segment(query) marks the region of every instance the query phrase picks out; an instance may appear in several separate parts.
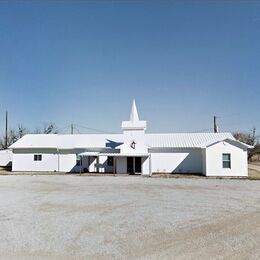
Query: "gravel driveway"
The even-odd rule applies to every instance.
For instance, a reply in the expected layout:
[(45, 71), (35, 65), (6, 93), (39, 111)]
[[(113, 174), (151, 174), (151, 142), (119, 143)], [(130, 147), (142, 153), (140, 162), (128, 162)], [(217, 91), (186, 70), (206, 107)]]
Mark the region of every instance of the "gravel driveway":
[(70, 176), (0, 176), (0, 259), (40, 259), (44, 258), (53, 259), (98, 259), (260, 259), (260, 181), (217, 179), (170, 179), (135, 177), (84, 177)]

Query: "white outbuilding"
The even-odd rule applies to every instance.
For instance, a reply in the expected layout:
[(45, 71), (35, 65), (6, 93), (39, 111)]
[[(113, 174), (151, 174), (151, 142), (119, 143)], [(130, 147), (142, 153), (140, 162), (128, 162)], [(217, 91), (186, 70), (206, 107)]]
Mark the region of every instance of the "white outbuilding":
[(248, 176), (247, 163), (247, 150), (252, 147), (233, 139), (232, 133), (146, 133), (147, 122), (139, 119), (135, 101), (133, 102), (129, 121), (123, 121), (121, 127), (123, 134), (87, 134), (71, 135), (49, 134), (34, 134), (26, 135), (9, 147), (13, 150), (12, 171), (38, 171), (61, 172), (88, 172), (121, 173), (151, 175), (153, 173), (200, 173), (207, 176)]
[(12, 159), (12, 151), (9, 149), (3, 149), (5, 150), (0, 150), (0, 167), (11, 167)]

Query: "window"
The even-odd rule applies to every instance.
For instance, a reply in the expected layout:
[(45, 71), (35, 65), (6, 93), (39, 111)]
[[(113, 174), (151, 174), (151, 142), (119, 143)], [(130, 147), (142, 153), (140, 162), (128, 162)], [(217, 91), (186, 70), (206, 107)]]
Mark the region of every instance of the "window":
[(222, 154), (222, 158), (223, 168), (231, 168), (231, 155), (226, 153), (224, 154)]
[(81, 166), (81, 158), (80, 155), (79, 157), (77, 153), (76, 158), (76, 166)]
[(107, 166), (113, 166), (114, 164), (114, 157), (108, 156), (107, 159)]
[(40, 154), (35, 154), (34, 157), (34, 161), (42, 161), (42, 155)]

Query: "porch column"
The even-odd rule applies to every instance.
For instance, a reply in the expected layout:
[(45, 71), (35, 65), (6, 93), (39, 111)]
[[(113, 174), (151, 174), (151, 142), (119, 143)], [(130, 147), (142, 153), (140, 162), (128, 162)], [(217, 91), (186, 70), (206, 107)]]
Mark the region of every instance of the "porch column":
[(82, 172), (82, 156), (78, 157), (80, 158), (80, 175)]
[(149, 160), (149, 176), (152, 176), (152, 166), (151, 155), (150, 153), (148, 158)]
[(97, 164), (96, 169), (97, 173), (99, 173), (99, 156), (97, 156), (97, 160), (95, 161), (97, 161), (96, 166)]
[(87, 167), (89, 173), (90, 171), (90, 156), (88, 156), (88, 166)]
[(113, 158), (113, 173), (116, 174), (117, 172), (117, 158), (115, 155)]

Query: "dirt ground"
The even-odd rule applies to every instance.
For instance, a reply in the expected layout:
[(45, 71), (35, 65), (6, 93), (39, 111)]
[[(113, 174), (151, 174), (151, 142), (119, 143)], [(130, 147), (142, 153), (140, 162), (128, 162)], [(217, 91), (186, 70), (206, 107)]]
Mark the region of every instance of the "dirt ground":
[(65, 175), (61, 176), (10, 176), (0, 176), (0, 259), (7, 259), (182, 259), (260, 259), (260, 181), (224, 179), (174, 179), (135, 177), (118, 177), (108, 176), (93, 177)]
[(258, 163), (251, 163), (248, 165), (249, 169), (252, 169), (260, 172), (260, 164)]
[(248, 167), (248, 171), (249, 175), (248, 178), (254, 180), (252, 179), (256, 180), (260, 180), (260, 164), (249, 164)]

